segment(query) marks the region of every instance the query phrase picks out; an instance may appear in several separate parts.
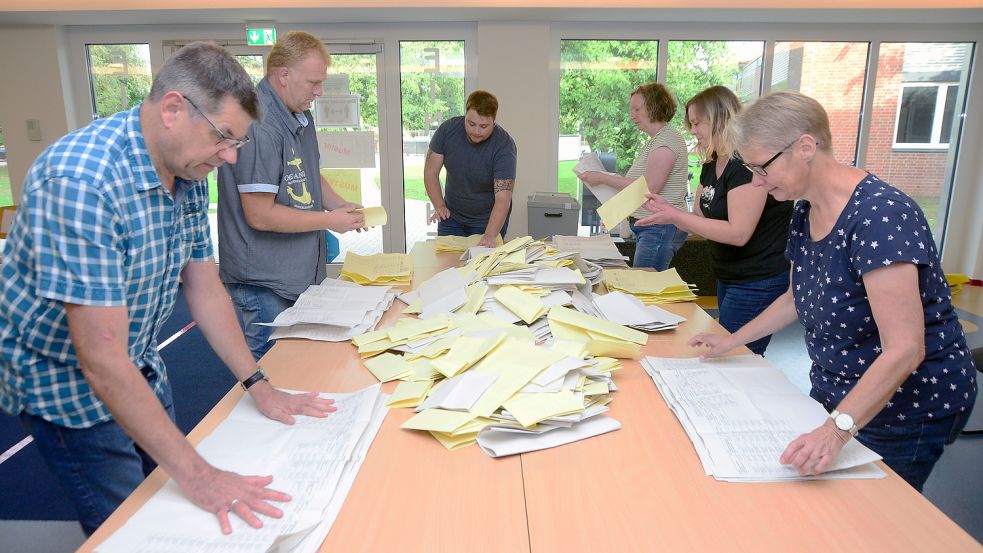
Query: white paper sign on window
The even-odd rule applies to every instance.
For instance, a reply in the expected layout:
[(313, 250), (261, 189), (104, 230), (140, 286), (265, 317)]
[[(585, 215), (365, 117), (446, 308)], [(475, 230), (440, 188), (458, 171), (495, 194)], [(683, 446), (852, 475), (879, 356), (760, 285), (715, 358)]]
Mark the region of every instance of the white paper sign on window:
[(350, 86), (350, 79), (348, 73), (339, 73), (335, 74), (329, 73), (325, 78), (323, 85), (323, 92), (324, 96), (346, 96), (351, 93)]
[(337, 127), (357, 128), (361, 126), (360, 119), (360, 95), (349, 95), (347, 96), (323, 96), (315, 100), (315, 116), (317, 127)]
[(375, 143), (374, 131), (318, 131), (317, 136), (320, 154), (320, 166), (326, 168), (376, 168)]

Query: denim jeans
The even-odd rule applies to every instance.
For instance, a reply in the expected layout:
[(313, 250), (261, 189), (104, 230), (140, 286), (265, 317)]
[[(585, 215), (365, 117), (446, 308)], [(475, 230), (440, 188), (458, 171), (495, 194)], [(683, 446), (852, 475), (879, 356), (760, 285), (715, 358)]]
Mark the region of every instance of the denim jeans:
[[(487, 227), (487, 222), (480, 225), (468, 225), (461, 223), (452, 217), (438, 222), (438, 236), (468, 236), (476, 234), (484, 234)], [(499, 234), (504, 238), (508, 227), (509, 221), (507, 218)]]
[(271, 322), (282, 312), (293, 305), (293, 301), (283, 298), (268, 288), (248, 284), (226, 283), (225, 286), (229, 294), (238, 319), (246, 339), (247, 344), (256, 360), (260, 359), (272, 346), (276, 342), (268, 340), (275, 327), (258, 325), (253, 323)]
[[(83, 429), (69, 428), (54, 424), (24, 411), (20, 416), (22, 424), (31, 435), (48, 467), (66, 490), (79, 515), (82, 528), (86, 535), (91, 535), (153, 470), (157, 465), (114, 420)], [(166, 385), (162, 404), (173, 422), (175, 417), (171, 395), (171, 387)]]
[[(717, 295), (720, 318), (718, 323), (731, 333), (735, 332), (762, 312), (776, 299), (788, 289), (789, 281), (789, 276), (787, 272), (757, 281), (727, 284), (717, 280)], [(748, 349), (757, 354), (763, 355), (771, 339), (770, 335), (747, 344)]]
[(668, 268), (675, 254), (687, 238), (687, 233), (671, 224), (646, 226), (629, 225), (636, 238), (636, 244), (633, 262), (633, 268), (653, 268), (658, 271), (663, 271)]
[(887, 427), (866, 427), (860, 430), (857, 436), (858, 441), (883, 457), (883, 461), (893, 470), (913, 487), (920, 492), (946, 445), (953, 443), (965, 427), (971, 412), (971, 408), (963, 412), (939, 420)]

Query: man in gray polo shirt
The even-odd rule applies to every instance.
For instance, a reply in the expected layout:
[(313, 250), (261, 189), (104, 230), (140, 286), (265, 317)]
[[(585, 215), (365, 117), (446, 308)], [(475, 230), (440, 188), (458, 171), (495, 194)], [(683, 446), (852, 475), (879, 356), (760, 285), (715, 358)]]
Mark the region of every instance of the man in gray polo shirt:
[[(442, 123), (431, 139), (424, 167), (424, 180), (427, 193), (435, 210), (431, 220), (438, 221), (438, 235), (483, 235), (479, 245), (493, 247), (499, 234), (505, 235), (511, 210), (511, 201), (516, 173), (516, 146), (510, 135), (495, 122), (498, 106), (496, 97), (487, 91), (477, 90), (467, 98), (465, 116), (454, 117)], [(446, 183), (442, 194), (439, 179), (440, 167), (446, 167)]]
[(289, 32), (279, 39), (268, 55), (266, 77), (256, 86), (265, 116), (262, 122), (255, 122), (248, 132), (251, 142), (239, 150), (238, 163), (219, 168), (219, 195), (218, 212), (220, 276), (230, 295), (253, 355), (258, 360), (273, 344), (268, 340), (273, 328), (253, 323), (270, 322), (312, 284), (320, 283), (326, 276), (326, 229), (343, 233), (364, 227), (364, 219), (356, 209), (362, 207), (343, 200), (320, 175), (317, 139), (310, 107), (315, 98), (322, 94), (322, 87), (330, 62), (330, 55), (319, 39), (305, 32)]

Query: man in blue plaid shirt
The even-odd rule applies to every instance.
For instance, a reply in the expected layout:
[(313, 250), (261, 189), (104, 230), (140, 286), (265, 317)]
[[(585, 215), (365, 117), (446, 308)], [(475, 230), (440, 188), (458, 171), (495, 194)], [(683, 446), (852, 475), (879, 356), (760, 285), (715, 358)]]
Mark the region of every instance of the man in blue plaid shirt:
[(225, 163), (234, 163), (251, 122), (259, 116), (259, 102), (249, 77), (231, 55), (212, 43), (193, 43), (177, 53), (162, 66), (145, 101), (134, 109), (102, 119), (55, 142), (32, 164), (0, 268), (0, 408), (21, 417), (51, 469), (70, 492), (86, 532), (91, 534), (159, 462), (193, 502), (218, 516), (222, 532), (230, 533), (229, 512), (233, 512), (255, 528), (263, 525), (256, 514), (279, 518), (283, 513), (269, 502), (290, 500), (286, 494), (268, 489), (272, 476), (244, 476), (217, 469), (201, 458), (174, 425), (169, 379), (157, 350), (157, 333), (173, 309), (180, 275), (191, 312), (207, 339), (267, 417), (292, 425), (295, 415), (327, 416), (335, 407), (314, 395), (290, 395), (271, 387), (251, 355), (216, 270), (209, 236), (207, 174)]

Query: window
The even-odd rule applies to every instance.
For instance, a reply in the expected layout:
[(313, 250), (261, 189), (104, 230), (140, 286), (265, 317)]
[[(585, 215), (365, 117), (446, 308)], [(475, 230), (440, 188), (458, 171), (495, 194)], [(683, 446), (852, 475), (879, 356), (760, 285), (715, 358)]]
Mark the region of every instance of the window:
[(895, 43), (885, 42), (880, 45), (877, 75), (871, 115), (870, 137), (866, 155), (865, 168), (886, 182), (910, 195), (923, 210), (932, 228), (933, 235), (940, 244), (943, 237), (956, 153), (951, 148), (959, 148), (960, 115), (964, 110), (964, 99), (973, 47), (972, 43)]
[(952, 127), (953, 113), (958, 92), (958, 83), (902, 83), (898, 104), (897, 127), (894, 144), (894, 148), (948, 148)]
[(13, 200), (12, 189), (7, 166), (6, 148), (2, 128), (0, 128), (0, 207), (6, 206), (14, 204)]
[[(426, 241), (429, 233), (436, 234), (437, 224), (429, 221), (431, 208), (423, 180), (423, 167), (431, 136), (442, 122), (452, 117), (464, 115), (465, 95), (465, 74), (464, 41), (400, 41), (400, 87), (402, 119), (402, 154), (406, 252), (411, 251), (415, 242)], [(439, 180), (445, 183), (443, 171)]]
[(93, 119), (107, 116), (117, 112), (129, 109), (140, 103), (149, 92), (152, 81), (149, 44), (88, 44), (87, 49), (87, 57), (92, 101)]
[(596, 151), (611, 170), (623, 173), (629, 168), (644, 140), (642, 134), (631, 120), (628, 106), (631, 92), (640, 85), (655, 81), (657, 77), (658, 41), (628, 40), (560, 40), (560, 54), (558, 180), (556, 189), (579, 199), (581, 207), (580, 235), (587, 235), (600, 231), (600, 221), (596, 212), (599, 202), (578, 180), (572, 170), (582, 153)]
[(869, 47), (867, 42), (775, 42), (771, 90), (795, 90), (812, 97), (824, 106), (828, 114), (831, 127), (834, 157), (842, 163), (856, 164), (857, 149)]

